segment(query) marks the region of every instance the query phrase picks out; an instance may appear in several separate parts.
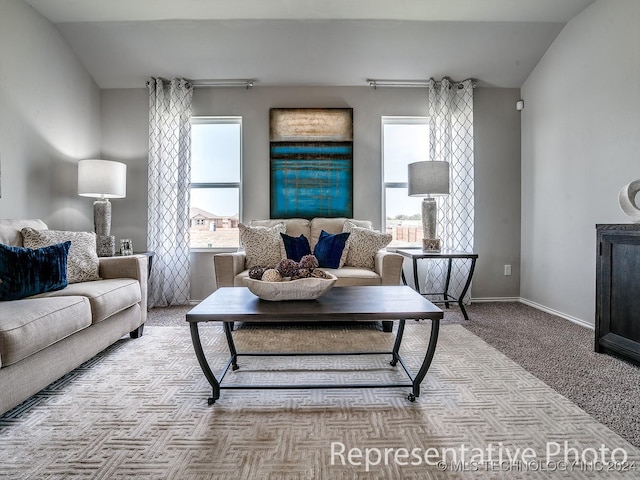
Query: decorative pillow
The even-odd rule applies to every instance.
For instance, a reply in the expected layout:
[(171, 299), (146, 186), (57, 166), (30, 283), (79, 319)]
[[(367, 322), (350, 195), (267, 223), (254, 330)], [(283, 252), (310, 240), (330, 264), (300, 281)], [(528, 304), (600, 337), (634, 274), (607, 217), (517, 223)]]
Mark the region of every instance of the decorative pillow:
[(21, 230), (23, 238), (23, 246), (30, 248), (37, 248), (49, 246), (59, 243), (70, 241), (71, 245), (69, 252), (67, 264), (67, 279), (69, 284), (90, 281), (99, 280), (99, 262), (96, 250), (96, 235), (92, 232), (80, 232), (48, 230), (36, 230), (27, 226)]
[(321, 232), (313, 253), (317, 258), (320, 267), (331, 268), (341, 268), (341, 258), (345, 249), (346, 242), (350, 235), (350, 233), (348, 232), (336, 234), (330, 234), (323, 230)]
[(362, 268), (374, 269), (375, 256), (378, 251), (384, 248), (392, 241), (392, 234), (384, 234), (377, 231), (359, 227), (346, 221), (343, 229), (351, 234), (347, 242), (347, 255), (345, 265)]
[(240, 223), (239, 226), (241, 244), (246, 253), (246, 263), (245, 268), (251, 268), (255, 266), (260, 266), (272, 268), (283, 258), (281, 251), (281, 244), (282, 240), (280, 234), (285, 233), (286, 229), (285, 225), (281, 223), (271, 227), (259, 227), (261, 226), (250, 227)]
[(286, 258), (294, 260), (295, 262), (299, 262), (303, 256), (312, 254), (311, 253), (309, 242), (307, 238), (302, 234), (297, 237), (290, 236), (281, 232), (281, 236), (283, 241), (286, 254)]
[(71, 242), (67, 242), (37, 249), (7, 246), (0, 243), (0, 300), (15, 300), (50, 291), (62, 289), (67, 286), (67, 259)]

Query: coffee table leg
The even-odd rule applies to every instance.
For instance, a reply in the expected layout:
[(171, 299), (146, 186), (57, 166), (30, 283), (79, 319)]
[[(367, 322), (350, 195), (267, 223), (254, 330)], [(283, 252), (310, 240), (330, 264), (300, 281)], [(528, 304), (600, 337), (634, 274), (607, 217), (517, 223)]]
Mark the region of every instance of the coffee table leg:
[(405, 319), (399, 320), (399, 324), (397, 332), (395, 341), (392, 352), (392, 359), (390, 363), (391, 366), (395, 366), (399, 359), (399, 351), (401, 344), (403, 336), (405, 324)]
[(430, 366), (434, 356), (439, 333), (440, 319), (433, 319), (432, 321), (430, 338), (428, 348), (425, 357), (419, 370), (413, 381), (413, 391), (407, 398), (412, 402), (420, 395), (420, 385), (426, 374)]
[(210, 384), (213, 390), (212, 397), (208, 398), (208, 404), (211, 405), (220, 397), (220, 385), (210, 368), (204, 354), (200, 338), (197, 321), (190, 323), (190, 329), (192, 341), (196, 355), (196, 356), (206, 378)]
[(233, 339), (232, 334), (232, 330), (233, 322), (224, 322), (223, 324), (228, 345), (231, 357), (232, 370), (236, 370), (239, 368), (237, 364), (237, 353)]

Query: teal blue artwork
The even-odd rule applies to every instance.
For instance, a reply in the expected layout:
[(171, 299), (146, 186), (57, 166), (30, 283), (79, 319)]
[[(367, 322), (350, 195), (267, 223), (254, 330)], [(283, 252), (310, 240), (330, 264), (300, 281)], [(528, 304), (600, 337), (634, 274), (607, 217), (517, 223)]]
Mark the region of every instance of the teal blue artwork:
[(353, 164), (352, 109), (271, 109), (270, 176), (271, 193), (270, 204), (270, 217), (275, 218), (353, 217)]

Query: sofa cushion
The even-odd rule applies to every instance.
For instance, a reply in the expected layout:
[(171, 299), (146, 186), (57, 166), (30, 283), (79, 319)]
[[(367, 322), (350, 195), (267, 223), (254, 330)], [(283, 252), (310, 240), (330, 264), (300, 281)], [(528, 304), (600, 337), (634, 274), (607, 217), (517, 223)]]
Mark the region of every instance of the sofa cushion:
[(285, 250), (286, 258), (294, 260), (295, 262), (299, 262), (303, 256), (311, 254), (310, 246), (307, 237), (302, 234), (297, 237), (290, 236), (281, 232), (281, 236)]
[(245, 268), (251, 268), (255, 266), (260, 266), (272, 268), (283, 258), (283, 248), (280, 233), (285, 233), (285, 226), (282, 222), (270, 227), (260, 226), (247, 226), (241, 223), (239, 225), (241, 244), (246, 253), (246, 263)]
[(36, 249), (31, 249), (23, 247), (17, 247), (0, 244), (0, 301), (15, 300), (41, 293), (61, 289), (67, 286), (67, 259), (70, 242)]
[(80, 296), (88, 298), (91, 308), (92, 323), (98, 323), (115, 314), (141, 301), (141, 294), (140, 285), (137, 280), (129, 278), (118, 278), (78, 283), (67, 286), (65, 289), (53, 292), (45, 293), (32, 298), (46, 298), (62, 296)]
[(363, 268), (374, 269), (374, 259), (377, 252), (385, 247), (392, 241), (392, 234), (385, 234), (372, 230), (358, 227), (352, 222), (348, 220), (344, 224), (344, 231), (350, 233), (346, 246), (347, 250), (345, 265)]
[[(334, 286), (361, 286), (382, 285), (382, 280), (380, 275), (371, 270), (362, 268), (350, 267), (337, 268), (339, 269), (321, 268), (326, 272), (338, 277)], [(233, 283), (233, 287), (245, 287), (244, 278), (248, 278), (248, 270), (245, 270), (234, 276)]]
[(39, 248), (67, 241), (71, 241), (71, 245), (68, 258), (67, 279), (69, 284), (80, 282), (90, 281), (99, 279), (99, 262), (96, 250), (96, 234), (93, 232), (80, 232), (48, 230), (38, 230), (28, 227), (22, 229), (23, 242), (25, 247), (34, 248)]
[(291, 236), (298, 237), (299, 235), (303, 235), (309, 240), (311, 234), (310, 227), (310, 221), (306, 219), (296, 218), (292, 218), (290, 219), (280, 219), (258, 220), (253, 220), (248, 224), (251, 226), (255, 226), (272, 227), (281, 223), (285, 225), (286, 230), (284, 233)]
[(13, 364), (85, 328), (91, 324), (89, 299), (83, 297), (73, 296), (52, 298), (30, 298), (0, 303), (0, 362), (3, 367)]
[(43, 229), (47, 229), (47, 225), (40, 219), (2, 219), (0, 222), (0, 243), (11, 246), (23, 246), (23, 240), (21, 232), (22, 228), (29, 227), (39, 230)]
[(321, 233), (313, 253), (317, 259), (320, 267), (335, 268), (340, 268), (344, 263), (346, 256), (345, 248), (346, 242), (350, 234), (348, 233), (329, 234), (323, 230)]
[[(318, 241), (320, 235), (323, 230), (331, 234), (341, 233), (343, 230), (344, 223), (347, 219), (343, 217), (330, 218), (319, 217), (312, 219), (310, 227), (310, 241), (311, 249), (313, 250)], [(357, 226), (364, 228), (372, 228), (371, 221), (367, 221), (348, 219)]]
[(324, 268), (325, 271), (336, 276), (337, 280), (334, 286), (338, 287), (345, 286), (374, 286), (382, 284), (382, 279), (377, 273), (369, 269), (346, 266), (338, 269), (332, 269)]
[(234, 276), (233, 282), (233, 286), (236, 287), (246, 287), (246, 283), (244, 281), (245, 278), (249, 278), (249, 270), (245, 270)]

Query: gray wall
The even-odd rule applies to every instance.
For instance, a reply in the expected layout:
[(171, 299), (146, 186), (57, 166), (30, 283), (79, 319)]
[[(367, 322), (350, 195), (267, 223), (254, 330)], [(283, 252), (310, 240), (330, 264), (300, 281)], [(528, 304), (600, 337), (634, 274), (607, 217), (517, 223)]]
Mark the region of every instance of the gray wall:
[[(40, 217), (53, 229), (93, 230), (92, 200), (77, 196), (77, 160), (95, 157), (121, 161), (128, 165), (127, 198), (113, 200), (113, 234), (118, 238), (132, 238), (136, 250), (146, 247), (147, 192), (148, 98), (146, 88), (100, 91), (53, 25), (20, 0), (4, 0), (0, 5), (0, 157), (2, 196), (0, 200), (0, 218)], [(199, 115), (241, 115), (244, 127), (244, 220), (268, 217), (269, 211), (268, 111), (274, 107), (350, 107), (354, 109), (354, 217), (372, 219), (376, 229), (381, 227), (380, 117), (384, 115), (424, 115), (427, 108), (427, 95), (424, 89), (371, 89), (367, 87), (257, 87), (252, 90), (232, 89), (197, 89), (194, 95), (194, 114)], [(476, 250), (480, 255), (473, 287), (474, 298), (518, 297), (519, 200), (517, 151), (519, 147), (520, 124), (512, 104), (518, 97), (518, 90), (482, 88), (475, 91), (476, 209)], [(210, 253), (193, 253), (192, 299), (201, 299), (214, 289), (212, 258)], [(503, 264), (513, 265), (514, 276), (503, 277)]]
[(522, 113), (522, 259), (521, 296), (533, 303), (586, 323), (594, 324), (595, 297), (596, 223), (625, 223), (630, 221), (620, 210), (617, 199), (619, 190), (630, 181), (640, 178), (640, 90), (637, 85), (640, 74), (640, 4), (637, 0), (598, 0), (568, 23), (521, 88), (526, 107)]
[(134, 250), (141, 251), (146, 248), (147, 218), (147, 185), (148, 135), (149, 103), (147, 89), (119, 89), (117, 90), (101, 90), (101, 109), (102, 143), (101, 149), (103, 158), (122, 162), (127, 165), (127, 198), (112, 200), (112, 235), (116, 236), (118, 248), (120, 238), (132, 239)]
[[(521, 147), (520, 136), (515, 130), (520, 129), (520, 113), (514, 108), (520, 94), (519, 89), (479, 88), (474, 96), (475, 208), (475, 249), (479, 254), (478, 269), (474, 277), (472, 293), (473, 298), (491, 299), (506, 298), (514, 299), (520, 297), (520, 177), (521, 173), (520, 154)], [(512, 276), (504, 276), (504, 265), (512, 265)]]
[(97, 86), (77, 59), (55, 27), (21, 0), (3, 0), (0, 4), (0, 156), (1, 180), (0, 218), (41, 218), (52, 228), (80, 230), (93, 230), (92, 200), (77, 196), (77, 160), (95, 157), (100, 154), (100, 94)]
[[(196, 89), (194, 95), (194, 115), (238, 115), (243, 117), (244, 153), (243, 180), (243, 221), (269, 217), (269, 170), (268, 137), (269, 109), (276, 107), (352, 107), (354, 111), (354, 217), (372, 220), (376, 229), (381, 227), (381, 115), (425, 115), (427, 108), (427, 95), (425, 89), (407, 88), (391, 88), (374, 90), (368, 87), (256, 87), (252, 90), (238, 89)], [(472, 296), (487, 298), (517, 297), (519, 293), (519, 256), (520, 238), (519, 209), (520, 195), (519, 184), (520, 118), (514, 107), (520, 91), (514, 89), (478, 88), (475, 92), (475, 107), (474, 118), (476, 162), (476, 243), (479, 256)], [(130, 90), (103, 90), (102, 101), (103, 154), (106, 158), (124, 161), (137, 174), (128, 176), (128, 198), (114, 201), (113, 231), (115, 236), (131, 236), (137, 249), (146, 243), (146, 151), (148, 139), (147, 106), (147, 93), (145, 89)], [(192, 253), (192, 300), (202, 299), (214, 289), (212, 253)], [(503, 275), (504, 264), (513, 265), (513, 274), (510, 278)]]

